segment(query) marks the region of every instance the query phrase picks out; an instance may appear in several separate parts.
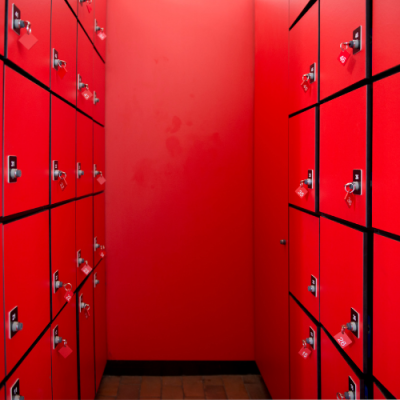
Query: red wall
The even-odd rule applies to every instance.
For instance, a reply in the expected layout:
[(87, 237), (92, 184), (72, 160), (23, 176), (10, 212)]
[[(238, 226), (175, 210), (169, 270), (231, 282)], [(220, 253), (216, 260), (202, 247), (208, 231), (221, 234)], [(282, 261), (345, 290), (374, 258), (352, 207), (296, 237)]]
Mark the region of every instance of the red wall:
[(253, 313), (252, 195), (253, 113), (254, 6), (253, 0), (114, 0), (108, 2), (107, 39), (106, 169), (107, 185), (106, 197), (108, 332), (109, 360), (254, 360)]

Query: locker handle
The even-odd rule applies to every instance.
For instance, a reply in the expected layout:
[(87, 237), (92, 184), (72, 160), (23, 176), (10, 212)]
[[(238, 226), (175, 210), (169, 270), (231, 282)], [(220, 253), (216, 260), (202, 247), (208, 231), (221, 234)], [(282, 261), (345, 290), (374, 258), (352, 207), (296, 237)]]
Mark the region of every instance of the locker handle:
[(94, 105), (95, 105), (100, 102), (100, 99), (97, 97), (96, 92), (95, 90), (93, 93), (93, 101)]
[(26, 28), (26, 32), (29, 36), (30, 35), (32, 30), (31, 25), (32, 24), (28, 21), (23, 20), (19, 19), (15, 19), (14, 22), (14, 29), (17, 29)]
[(310, 73), (312, 72), (305, 74), (302, 76), (303, 80), (304, 82), (304, 80), (313, 82), (314, 80), (314, 73)]
[(280, 239), (280, 244), (282, 245), (286, 245), (286, 240), (282, 239), (281, 241)]
[[(353, 40), (349, 42), (344, 42), (340, 43), (340, 47), (342, 51), (344, 51), (349, 47), (353, 49), (359, 49), (360, 47), (360, 40)], [(344, 47), (345, 46), (347, 47)]]
[(22, 175), (22, 171), (18, 169), (11, 169), (11, 170), (10, 174), (12, 178), (20, 178)]
[(300, 181), (300, 184), (302, 184), (302, 183), (307, 185), (310, 188), (312, 188), (312, 179), (308, 179), (310, 178), (303, 180)]
[(356, 332), (357, 330), (357, 326), (355, 322), (350, 322), (343, 325), (342, 326), (342, 331), (341, 329), (342, 334), (344, 333), (346, 329), (351, 331), (352, 332)]
[(63, 282), (59, 281), (56, 281), (55, 284), (55, 288), (58, 289), (64, 286)]
[(23, 328), (23, 323), (16, 321), (12, 323), (12, 328), (11, 328), (13, 332), (17, 332), (22, 330)]
[[(360, 183), (358, 182), (351, 182), (344, 185), (344, 188), (347, 193), (353, 193), (356, 189), (356, 191), (360, 190)], [(347, 189), (349, 188), (350, 190)]]
[(309, 285), (308, 287), (308, 291), (314, 293), (315, 293), (316, 289), (315, 285)]
[(54, 341), (54, 342), (56, 345), (62, 342), (63, 342), (63, 338), (59, 336), (55, 336)]
[(55, 59), (54, 62), (54, 68), (58, 68), (58, 67), (62, 68), (66, 68), (67, 66), (67, 62), (63, 60), (57, 59)]
[(308, 338), (302, 341), (303, 343), (303, 347), (306, 347), (307, 343), (308, 344), (312, 346), (314, 345), (314, 339), (311, 337)]

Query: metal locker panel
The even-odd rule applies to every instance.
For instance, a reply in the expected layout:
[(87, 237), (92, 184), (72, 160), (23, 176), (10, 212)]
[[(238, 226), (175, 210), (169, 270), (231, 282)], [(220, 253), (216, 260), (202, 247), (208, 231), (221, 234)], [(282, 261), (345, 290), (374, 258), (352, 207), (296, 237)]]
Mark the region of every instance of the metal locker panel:
[[(4, 313), (3, 290), (3, 273), (0, 273), (0, 330), (0, 360), (5, 360), (5, 353), (4, 348), (5, 344), (4, 329)], [(0, 366), (0, 382), (5, 378), (5, 363), (1, 361)], [(4, 226), (0, 225), (0, 243), (3, 243), (3, 227)], [(3, 246), (0, 246), (0, 260), (3, 260)], [(0, 397), (4, 398), (4, 390), (0, 392)]]
[[(83, 399), (91, 400), (95, 398), (95, 370), (94, 347), (94, 322), (93, 317), (94, 313), (93, 304), (94, 297), (93, 288), (93, 278), (90, 276), (81, 289), (78, 294), (77, 302), (78, 306), (79, 340), (79, 350), (80, 354), (79, 358), (80, 366), (80, 399), (85, 400)], [(86, 315), (84, 307), (89, 307), (89, 315)]]
[(93, 274), (94, 292), (94, 326), (95, 348), (95, 365), (96, 387), (96, 393), (98, 389), (107, 363), (107, 340), (106, 301), (106, 265), (104, 259), (96, 268)]
[[(290, 391), (290, 399), (318, 399), (318, 346), (317, 327), (312, 321), (293, 299), (290, 298)], [(308, 356), (299, 353), (304, 347), (310, 352)], [(303, 341), (312, 338), (313, 343), (304, 343)]]
[[(337, 1), (321, 1), (320, 7), (320, 97), (323, 99), (353, 84), (358, 82), (366, 77), (366, 49), (367, 43), (366, 38), (367, 34), (366, 21), (366, 0), (339, 0)], [(348, 47), (346, 51), (349, 55), (344, 64), (339, 60), (341, 53), (341, 43), (354, 41), (353, 40), (357, 34), (356, 30), (361, 26), (361, 48), (355, 51)]]
[[(50, 322), (50, 300), (49, 296), (50, 290), (49, 273), (50, 269), (49, 256), (49, 212), (45, 211), (40, 213), (3, 225), (4, 251), (4, 283), (6, 342), (6, 363), (7, 373), (11, 370)], [(13, 333), (10, 321), (23, 323), (23, 329)]]
[(96, 193), (105, 190), (106, 183), (99, 182), (99, 178), (103, 177), (104, 179), (106, 178), (105, 163), (105, 128), (95, 123), (93, 125), (94, 129), (93, 133), (94, 137), (94, 151), (93, 172), (96, 169), (94, 180), (94, 192)]
[[(84, 196), (93, 193), (93, 121), (79, 112), (77, 114), (77, 151), (76, 160), (77, 164), (76, 168), (77, 184), (77, 197)], [(80, 175), (82, 171), (84, 175)]]
[(95, 12), (95, 0), (78, 0), (78, 18), (82, 25), (87, 35), (93, 40), (94, 24)]
[(379, 388), (376, 383), (373, 383), (373, 397), (375, 400), (378, 399), (385, 399), (387, 398), (382, 392)]
[(101, 59), (96, 52), (93, 52), (94, 59), (93, 82), (93, 88), (94, 92), (93, 101), (93, 116), (94, 120), (103, 125), (105, 125), (105, 64)]
[[(290, 291), (307, 310), (319, 321), (319, 301), (320, 297), (319, 288), (320, 283), (319, 268), (319, 218), (289, 207), (289, 279)], [(309, 286), (314, 286), (315, 292), (309, 291)]]
[[(367, 125), (366, 109), (367, 99), (367, 88), (363, 87), (354, 91), (321, 105), (320, 110), (320, 211), (327, 214), (361, 225), (366, 226), (367, 203), (367, 170)], [(350, 205), (345, 201), (346, 191), (352, 191), (351, 186), (344, 187), (358, 179), (361, 181), (360, 194), (352, 195)], [(351, 117), (340, 117), (349, 113), (351, 109)]]
[[(318, 182), (315, 162), (316, 154), (315, 132), (316, 110), (311, 109), (289, 119), (289, 203), (311, 211), (316, 211), (317, 207), (316, 200), (316, 187)], [(300, 197), (296, 191), (300, 187), (301, 181), (311, 179), (312, 185), (307, 185), (306, 181), (302, 184), (307, 191), (306, 195)]]
[(5, 52), (4, 51), (4, 44), (5, 40), (4, 36), (5, 28), (5, 8), (6, 0), (0, 0), (0, 54), (4, 56)]
[(363, 389), (362, 387), (363, 383), (341, 355), (330, 340), (322, 328), (320, 337), (321, 343), (321, 399), (335, 399), (340, 392), (343, 396), (345, 392), (349, 391), (349, 376), (355, 384), (356, 387), (354, 399), (358, 399), (363, 398)]
[(102, 40), (98, 35), (99, 32), (103, 32), (107, 35), (106, 18), (106, 0), (94, 0), (95, 4), (95, 26), (103, 30), (99, 30), (95, 31), (93, 36), (94, 38), (94, 45), (98, 51), (104, 61), (106, 60), (106, 45), (107, 39)]
[(53, 204), (74, 198), (76, 193), (76, 114), (76, 110), (55, 96), (51, 96), (51, 116), (51, 170), (50, 174), (51, 190), (51, 204)]
[(399, 137), (400, 116), (398, 111), (400, 103), (398, 95), (400, 88), (400, 73), (374, 83), (373, 94), (374, 98), (373, 119), (373, 163), (372, 178), (373, 182), (372, 203), (372, 223), (373, 227), (389, 232), (400, 235), (400, 216), (398, 210), (398, 203), (397, 199), (400, 194), (400, 183), (397, 177), (400, 172), (400, 167), (398, 161), (400, 157), (400, 135)]
[[(5, 216), (25, 211), (49, 204), (49, 115), (50, 97), (49, 93), (10, 68), (5, 67), (4, 142), (3, 176), (4, 182), (4, 201), (3, 208)], [(9, 173), (12, 169), (13, 156), (17, 157), (17, 168), (23, 175), (10, 181)]]
[(358, 313), (358, 335), (347, 329), (344, 331), (353, 343), (345, 347), (341, 346), (362, 372), (364, 367), (363, 349), (364, 345), (364, 326), (367, 322), (364, 317), (364, 305), (363, 293), (368, 289), (364, 287), (364, 250), (365, 242), (364, 233), (322, 217), (320, 221), (320, 321), (327, 330), (333, 337), (340, 333), (343, 325), (352, 322), (352, 309)]
[(69, 5), (75, 14), (76, 16), (78, 12), (78, 1), (80, 0), (66, 0)]
[[(291, 30), (289, 36), (289, 113), (293, 113), (317, 103), (318, 99), (318, 83), (319, 79), (318, 72), (318, 3), (316, 3)], [(309, 82), (307, 91), (302, 84), (303, 80), (306, 79), (305, 75), (313, 73), (309, 78)], [(272, 62), (279, 62), (279, 60), (275, 60)]]
[[(4, 81), (3, 83), (4, 77), (4, 65), (3, 61), (0, 61), (0, 90), (4, 93), (3, 88), (4, 90)], [(0, 109), (4, 110), (3, 107), (3, 96), (0, 96)], [(3, 200), (3, 185), (0, 185), (0, 196)], [(0, 113), (0, 122), (4, 127), (3, 122), (3, 113)], [(0, 151), (3, 152), (3, 140), (2, 140), (0, 144)], [(0, 213), (1, 217), (3, 214), (3, 206)], [(4, 138), (4, 132), (3, 134), (3, 138)], [(1, 28), (1, 24), (0, 22), (0, 26)], [(1, 6), (1, 1), (0, 4)]]
[(33, 348), (24, 361), (18, 367), (14, 373), (9, 378), (6, 383), (6, 400), (15, 400), (17, 394), (26, 399), (52, 399), (51, 362), (51, 357), (50, 330), (48, 330)]
[(52, 0), (52, 7), (51, 44), (51, 89), (60, 96), (76, 106), (77, 82), (76, 62), (77, 52), (76, 46), (77, 36), (77, 30), (78, 26), (76, 18), (64, 0)]
[[(71, 202), (51, 210), (51, 274), (52, 282), (51, 286), (52, 298), (52, 313), (53, 317), (58, 313), (67, 301), (65, 297), (68, 291), (70, 296), (75, 290), (77, 279), (77, 258), (75, 238), (76, 233), (75, 220), (75, 202)], [(57, 280), (68, 286), (57, 288), (56, 284)]]
[(289, 26), (291, 26), (309, 2), (309, 0), (290, 0), (289, 3)]
[[(63, 400), (78, 399), (78, 393), (77, 352), (76, 301), (76, 295), (73, 295), (71, 300), (54, 321), (51, 326), (51, 343), (52, 365), (53, 400)], [(73, 351), (65, 358), (60, 351), (65, 347), (64, 342), (58, 343), (53, 339), (57, 336), (67, 341), (67, 346)]]
[[(50, 61), (50, 30), (51, 8), (51, 0), (38, 0), (34, 1), (28, 0), (12, 0), (8, 2), (8, 30), (7, 34), (8, 50), (8, 59), (48, 87), (50, 83), (50, 75), (49, 71)], [(19, 19), (30, 23), (31, 31), (30, 35), (27, 34), (27, 28), (13, 29), (14, 23), (17, 24)], [(37, 43), (33, 44), (36, 37)], [(26, 47), (23, 43), (27, 43)]]
[(106, 194), (102, 193), (93, 197), (94, 207), (94, 261), (95, 267), (104, 257), (104, 253), (101, 253), (107, 250), (103, 247), (105, 247), (105, 195)]

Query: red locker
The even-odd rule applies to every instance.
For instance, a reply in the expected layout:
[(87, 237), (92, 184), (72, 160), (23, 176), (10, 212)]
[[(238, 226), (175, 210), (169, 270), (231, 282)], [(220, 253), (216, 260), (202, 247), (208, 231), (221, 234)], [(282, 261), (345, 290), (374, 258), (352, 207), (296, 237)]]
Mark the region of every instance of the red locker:
[[(375, 234), (374, 237), (374, 276), (373, 301), (374, 319), (373, 348), (373, 366), (374, 376), (398, 399), (400, 395), (400, 384), (397, 371), (393, 366), (397, 364), (400, 354), (400, 344), (398, 340), (398, 332), (400, 328), (400, 322), (398, 318), (394, 317), (393, 313), (400, 301), (400, 294), (398, 289), (400, 282), (400, 272), (398, 266), (398, 261), (400, 254), (400, 242)], [(389, 323), (390, 329), (381, 329)], [(395, 333), (394, 338), (390, 333)]]
[(82, 400), (86, 399), (91, 400), (95, 398), (95, 371), (94, 348), (94, 339), (93, 302), (94, 298), (93, 287), (93, 281), (90, 276), (79, 292), (77, 302), (78, 302), (79, 324), (79, 350), (80, 354), (79, 358), (80, 366), (80, 397)]
[(93, 82), (93, 119), (103, 125), (105, 125), (105, 64), (101, 59), (96, 52), (93, 52), (94, 59)]
[[(47, 86), (49, 86), (50, 46), (50, 34), (51, 0), (37, 0), (35, 1), (27, 0), (8, 1), (8, 59), (16, 64), (24, 70)], [(30, 30), (31, 34), (27, 34), (28, 30)]]
[(6, 0), (0, 0), (0, 54), (4, 56), (5, 52), (4, 51), (4, 44), (5, 40), (4, 36), (5, 28), (5, 6)]
[(76, 18), (73, 13), (69, 10), (68, 6), (64, 0), (52, 0), (52, 7), (51, 45), (51, 89), (56, 93), (76, 106), (76, 89), (77, 85), (76, 58), (77, 22)]
[(290, 399), (318, 399), (318, 358), (317, 327), (312, 321), (292, 298), (290, 298)]
[(79, 0), (66, 0), (69, 5), (75, 14), (76, 16), (78, 13), (78, 4)]
[(290, 0), (289, 3), (289, 26), (291, 26), (309, 2), (309, 0)]
[(373, 13), (372, 17), (373, 21), (373, 39), (372, 43), (373, 47), (372, 56), (372, 70), (373, 74), (377, 74), (400, 64), (400, 44), (397, 39), (398, 23), (400, 12), (400, 3), (395, 0), (387, 0), (383, 1), (372, 1)]
[(78, 287), (94, 267), (93, 260), (93, 245), (94, 241), (93, 236), (93, 197), (87, 197), (76, 202), (76, 255), (77, 277), (77, 285)]
[(387, 398), (382, 392), (379, 388), (375, 382), (373, 385), (373, 398), (376, 399), (385, 399)]
[(373, 124), (373, 182), (372, 221), (373, 227), (396, 234), (400, 235), (400, 218), (398, 210), (398, 203), (397, 199), (400, 194), (400, 185), (399, 180), (395, 178), (400, 172), (400, 167), (398, 161), (400, 157), (400, 140), (399, 136), (400, 116), (398, 111), (400, 103), (398, 95), (400, 88), (400, 73), (374, 83), (373, 95), (374, 99)]
[(364, 87), (321, 105), (320, 112), (320, 211), (357, 224), (366, 226), (366, 203), (367, 199), (366, 158), (367, 149), (366, 114), (367, 88)]
[(51, 96), (51, 101), (52, 105), (51, 112), (52, 116), (51, 121), (51, 175), (50, 179), (51, 185), (51, 204), (53, 204), (74, 198), (76, 193), (76, 162), (75, 158), (76, 142), (76, 110), (55, 96)]
[[(4, 380), (5, 374), (5, 364), (3, 360), (5, 359), (5, 355), (4, 348), (5, 344), (4, 331), (4, 314), (3, 291), (3, 275), (4, 274), (0, 273), (0, 361), (1, 359), (0, 366), (0, 381)], [(0, 243), (3, 243), (3, 227), (4, 226), (0, 225)], [(3, 246), (0, 246), (0, 260), (3, 260)], [(4, 398), (3, 394), (4, 390), (0, 391), (0, 398)]]
[(91, 40), (93, 39), (95, 11), (94, 9), (95, 3), (94, 5), (95, 0), (78, 0), (78, 18), (87, 34)]
[(102, 261), (96, 268), (93, 275), (94, 293), (94, 326), (95, 348), (95, 365), (96, 387), (96, 393), (99, 387), (107, 361), (107, 338), (106, 331), (107, 333), (106, 314), (106, 284), (105, 261)]
[[(367, 289), (364, 284), (364, 246), (366, 246), (366, 238), (363, 232), (353, 229), (325, 218), (320, 218), (320, 320), (329, 333), (334, 337), (338, 334), (337, 340), (346, 353), (350, 356), (357, 366), (363, 371), (364, 367), (364, 357), (363, 353), (364, 339), (364, 311), (365, 307), (363, 295)], [(351, 332), (349, 324), (344, 331), (352, 343), (343, 335), (342, 326), (355, 322), (355, 330)]]
[[(293, 113), (318, 102), (318, 83), (319, 77), (317, 73), (318, 67), (318, 2), (311, 7), (311, 8), (293, 28), (290, 32), (289, 39), (289, 113)], [(278, 57), (274, 62), (280, 62)]]
[[(72, 299), (57, 317), (51, 326), (51, 343), (52, 365), (53, 397), (54, 400), (63, 400), (78, 399), (77, 355), (76, 304), (76, 295), (73, 295)], [(68, 348), (72, 351), (68, 353), (66, 352)]]
[[(367, 34), (366, 23), (366, 0), (339, 0), (337, 1), (321, 1), (320, 7), (320, 97), (323, 99), (365, 78), (366, 78), (366, 38)], [(353, 48), (349, 47), (343, 43), (354, 43)]]
[(5, 216), (46, 205), (49, 201), (49, 115), (50, 97), (49, 93), (8, 67), (5, 69), (4, 142), (3, 178), (4, 182), (4, 201), (3, 210)]
[(50, 341), (50, 332), (48, 329), (44, 335), (34, 347), (23, 362), (9, 378), (6, 383), (6, 400), (15, 400), (20, 396), (26, 399), (52, 399), (52, 389)]
[[(6, 367), (8, 372), (11, 370), (36, 339), (50, 321), (50, 300), (49, 296), (50, 290), (49, 273), (50, 269), (49, 258), (49, 212), (45, 211), (20, 220), (3, 225), (4, 251), (4, 284), (6, 339)], [(18, 326), (15, 322), (23, 324)]]
[(94, 146), (94, 162), (93, 160), (94, 189), (93, 189), (95, 193), (105, 190), (105, 180), (106, 176), (105, 171), (105, 129), (101, 126), (95, 123), (93, 124)]
[(95, 23), (94, 40), (94, 44), (96, 48), (100, 54), (104, 61), (106, 58), (106, 39), (103, 34), (107, 35), (106, 24), (106, 0), (95, 0)]
[[(0, 61), (0, 90), (4, 93), (3, 89), (4, 89), (3, 81), (4, 79), (4, 66), (3, 61)], [(0, 109), (3, 109), (3, 96), (0, 96)], [(3, 185), (0, 185), (0, 197), (3, 198)], [(3, 113), (0, 113), (0, 122), (4, 127), (3, 122)], [(0, 146), (0, 150), (2, 153), (3, 149), (3, 141), (1, 141)], [(2, 210), (0, 214), (3, 215), (4, 210), (2, 207)], [(0, 29), (1, 27), (1, 21), (0, 23)], [(0, 7), (1, 5), (1, 0), (0, 1)]]
[(348, 398), (359, 399), (364, 398), (363, 393), (363, 383), (341, 355), (322, 329), (320, 338), (321, 342), (321, 399), (345, 398), (340, 395), (346, 396), (346, 392), (353, 392), (352, 394), (348, 393), (348, 395), (354, 395), (354, 397), (346, 397)]
[(319, 218), (289, 207), (289, 269), (290, 291), (307, 310), (319, 321), (319, 300), (320, 296), (319, 289), (320, 282), (319, 278)]
[[(315, 163), (316, 156), (315, 141), (315, 133), (316, 109), (311, 109), (289, 119), (289, 203), (311, 211), (317, 211), (316, 194), (316, 189), (317, 179)], [(299, 190), (300, 186), (304, 187)]]
[[(94, 50), (92, 44), (80, 26), (78, 26), (78, 30), (77, 69), (78, 79), (77, 86), (77, 107), (88, 115), (92, 116), (93, 110), (93, 54)], [(79, 5), (80, 10), (83, 5)], [(86, 5), (84, 5), (85, 9)]]
[(82, 114), (78, 112), (77, 115), (77, 154), (76, 158), (77, 164), (76, 168), (77, 184), (77, 197), (87, 195), (93, 192), (93, 121)]
[(75, 202), (71, 202), (51, 210), (51, 265), (52, 287), (52, 312), (53, 318), (60, 311), (68, 299), (66, 298), (72, 295), (76, 288), (77, 274), (75, 236)]
[(93, 197), (94, 207), (94, 265), (96, 266), (105, 256), (105, 201), (105, 195), (106, 194), (102, 193)]

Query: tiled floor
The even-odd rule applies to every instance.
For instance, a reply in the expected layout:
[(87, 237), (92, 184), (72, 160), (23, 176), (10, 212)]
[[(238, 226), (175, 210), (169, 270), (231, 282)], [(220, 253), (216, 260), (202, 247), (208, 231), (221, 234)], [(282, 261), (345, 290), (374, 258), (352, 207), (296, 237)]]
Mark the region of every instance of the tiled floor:
[(262, 379), (259, 375), (222, 375), (218, 376), (184, 376), (162, 377), (145, 376), (141, 377), (133, 376), (104, 376), (97, 395), (97, 399), (196, 399), (271, 399), (267, 389)]

